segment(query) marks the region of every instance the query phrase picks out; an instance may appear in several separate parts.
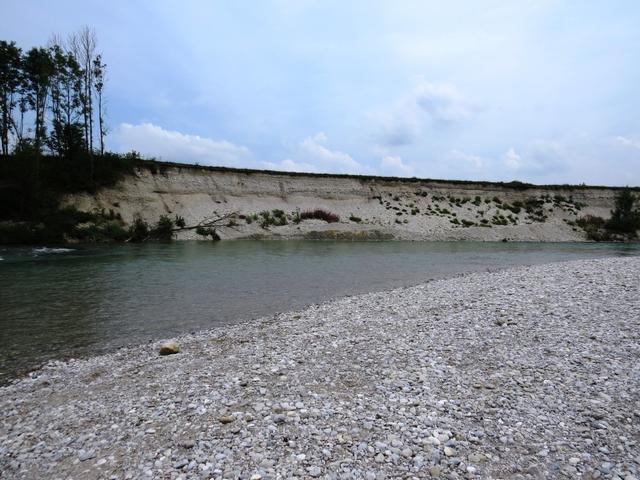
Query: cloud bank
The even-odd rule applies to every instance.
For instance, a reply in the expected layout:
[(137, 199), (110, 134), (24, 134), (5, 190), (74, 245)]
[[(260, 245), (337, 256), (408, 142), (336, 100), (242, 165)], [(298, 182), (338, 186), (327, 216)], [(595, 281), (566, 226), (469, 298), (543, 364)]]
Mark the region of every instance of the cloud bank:
[(136, 125), (123, 123), (116, 128), (111, 137), (116, 150), (120, 152), (137, 151), (143, 155), (163, 160), (184, 163), (197, 163), (203, 165), (243, 166), (242, 162), (248, 160), (250, 153), (248, 148), (236, 145), (225, 140), (218, 140), (167, 130), (151, 123), (143, 123)]

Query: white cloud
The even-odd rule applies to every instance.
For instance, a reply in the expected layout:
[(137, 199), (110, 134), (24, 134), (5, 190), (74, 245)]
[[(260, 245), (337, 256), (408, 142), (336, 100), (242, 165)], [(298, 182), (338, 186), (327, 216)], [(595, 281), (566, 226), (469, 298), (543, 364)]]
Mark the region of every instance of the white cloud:
[(423, 77), (417, 77), (411, 90), (395, 102), (391, 107), (380, 109), (369, 114), (377, 132), (376, 137), (382, 145), (399, 146), (412, 144), (418, 142), (420, 138), (426, 136), (427, 131), (431, 129), (442, 129), (463, 123), (472, 117), (474, 108), (465, 100), (454, 85), (445, 83), (433, 83), (425, 81)]
[(291, 172), (303, 172), (320, 173), (316, 166), (308, 163), (301, 162), (297, 162), (290, 159), (286, 159), (278, 163), (270, 162), (261, 162), (265, 169), (266, 168), (270, 170), (277, 170)]
[(455, 164), (465, 164), (479, 169), (483, 167), (485, 163), (485, 159), (479, 156), (465, 153), (461, 151), (455, 149), (450, 152), (447, 159)]
[(522, 168), (523, 164), (523, 160), (521, 156), (513, 149), (515, 148), (510, 148), (504, 155), (503, 160), (505, 165), (509, 168), (515, 170)]
[(217, 140), (164, 129), (151, 123), (143, 123), (136, 125), (122, 123), (114, 132), (111, 137), (116, 142), (116, 150), (123, 152), (135, 150), (146, 156), (154, 157), (162, 160), (186, 163), (198, 163), (204, 165), (221, 165), (238, 166), (239, 162), (248, 158), (250, 151), (245, 147), (236, 145), (225, 140)]
[(616, 144), (621, 146), (628, 147), (636, 149), (640, 149), (640, 139), (629, 138), (627, 137), (622, 136), (618, 136), (614, 139)]
[(336, 173), (355, 174), (372, 173), (372, 169), (361, 164), (348, 154), (337, 150), (333, 150), (327, 147), (328, 139), (327, 134), (320, 132), (312, 136), (306, 138), (301, 142), (297, 146), (291, 154), (291, 156), (279, 162), (261, 162), (262, 166), (269, 169), (287, 171), (325, 173)]
[(331, 168), (347, 171), (357, 171), (361, 169), (361, 165), (357, 162), (348, 154), (335, 150), (331, 150), (324, 145), (328, 140), (327, 136), (322, 131), (313, 136), (305, 139), (301, 144), (302, 149), (306, 156), (319, 162)]
[(562, 142), (540, 139), (536, 139), (523, 146), (523, 151), (517, 153), (514, 148), (510, 148), (503, 156), (503, 164), (511, 170), (518, 171), (520, 175), (534, 175), (538, 177), (544, 176), (549, 179), (553, 179), (555, 174), (556, 175), (567, 170), (572, 163), (581, 161), (578, 159), (584, 154), (580, 154), (575, 150), (577, 146), (570, 148)]
[(400, 174), (405, 176), (412, 175), (415, 173), (413, 166), (405, 164), (400, 156), (384, 156), (381, 161), (381, 166), (383, 169), (396, 175)]

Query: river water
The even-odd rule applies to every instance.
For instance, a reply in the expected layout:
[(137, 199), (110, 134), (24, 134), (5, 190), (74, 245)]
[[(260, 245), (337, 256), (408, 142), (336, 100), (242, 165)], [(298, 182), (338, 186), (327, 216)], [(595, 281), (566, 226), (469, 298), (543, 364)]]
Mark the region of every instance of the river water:
[(298, 308), (335, 297), (416, 284), (431, 279), (447, 277), (465, 272), (493, 270), (510, 266), (589, 258), (640, 254), (640, 244), (421, 242), (230, 241), (226, 242), (179, 242), (164, 244), (55, 247), (0, 248), (0, 385), (51, 359), (60, 359), (97, 354), (129, 344), (134, 344)]

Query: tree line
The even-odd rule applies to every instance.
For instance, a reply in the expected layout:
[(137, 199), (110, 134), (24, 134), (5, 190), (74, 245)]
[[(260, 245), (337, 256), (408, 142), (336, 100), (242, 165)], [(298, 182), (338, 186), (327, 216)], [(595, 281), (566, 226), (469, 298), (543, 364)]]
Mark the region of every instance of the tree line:
[(64, 39), (57, 35), (53, 36), (46, 47), (34, 47), (24, 51), (12, 41), (0, 40), (0, 142), (2, 154), (6, 156), (26, 150), (36, 156), (46, 153), (67, 158), (79, 152), (89, 153), (89, 175), (93, 177), (94, 169), (92, 160), (94, 153), (105, 154), (104, 140), (107, 130), (105, 119), (104, 91), (106, 75), (106, 65), (97, 49), (97, 38), (94, 30), (86, 26)]
[(0, 221), (8, 219), (27, 219), (32, 220), (49, 217), (56, 208), (61, 194), (73, 191), (91, 191), (102, 186), (114, 184), (124, 173), (131, 172), (141, 157), (135, 153), (120, 155), (106, 151), (105, 138), (108, 130), (105, 115), (105, 90), (107, 67), (99, 50), (96, 32), (86, 25), (68, 36), (53, 35), (46, 46), (23, 49), (13, 41), (0, 40)]

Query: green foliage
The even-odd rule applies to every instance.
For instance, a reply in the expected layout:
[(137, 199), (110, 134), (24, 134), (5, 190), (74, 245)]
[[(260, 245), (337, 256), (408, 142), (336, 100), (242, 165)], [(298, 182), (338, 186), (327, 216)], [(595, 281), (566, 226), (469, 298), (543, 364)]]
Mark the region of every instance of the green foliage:
[(270, 212), (268, 211), (263, 211), (259, 213), (262, 218), (260, 223), (262, 228), (267, 228), (272, 225), (276, 226), (280, 226), (287, 225), (288, 222), (284, 211), (279, 209), (275, 209)]
[(359, 217), (355, 216), (352, 214), (349, 218), (349, 220), (356, 223), (359, 223), (363, 220)]
[(196, 229), (196, 233), (199, 235), (206, 237), (210, 236), (213, 241), (219, 241), (220, 239), (219, 235), (217, 233), (215, 228), (210, 227), (198, 226)]
[(607, 221), (601, 217), (591, 215), (587, 215), (575, 221), (575, 223), (585, 231), (587, 238), (596, 241), (605, 241), (610, 239), (610, 235), (604, 230)]
[(113, 221), (108, 221), (103, 223), (83, 225), (79, 225), (74, 228), (71, 233), (72, 237), (82, 242), (100, 243), (105, 242), (123, 242), (129, 238), (128, 232), (119, 222)]
[(149, 231), (149, 235), (154, 238), (163, 241), (170, 241), (173, 237), (174, 232), (173, 231), (174, 226), (173, 222), (169, 217), (165, 215), (161, 215), (158, 221), (154, 227)]
[[(502, 206), (503, 209), (508, 210), (516, 214), (519, 214), (521, 210), (521, 206), (518, 206), (514, 203), (514, 205), (511, 205), (507, 203), (503, 203)], [(521, 202), (516, 202), (519, 203), (521, 204)]]
[(492, 225), (501, 225), (503, 226), (508, 225), (508, 220), (502, 215), (494, 215), (491, 220)]
[(184, 217), (176, 215), (174, 221), (175, 226), (180, 229), (185, 228), (186, 224)]
[(281, 226), (286, 225), (288, 224), (285, 212), (282, 210), (278, 209), (274, 209), (273, 211), (272, 209), (272, 215), (274, 220), (273, 224), (276, 226)]
[(32, 222), (17, 222), (8, 221), (4, 222), (0, 222), (0, 244), (6, 245), (17, 244), (35, 244), (45, 242), (45, 226), (42, 224), (36, 224)]
[(148, 223), (143, 220), (139, 217), (136, 217), (133, 222), (130, 226), (128, 230), (128, 235), (131, 242), (137, 243), (145, 241), (149, 238), (150, 230)]
[(606, 228), (611, 231), (625, 234), (633, 237), (637, 237), (637, 230), (640, 230), (640, 211), (636, 205), (638, 198), (628, 189), (624, 189), (616, 196), (614, 209), (611, 213), (611, 217), (606, 224)]

